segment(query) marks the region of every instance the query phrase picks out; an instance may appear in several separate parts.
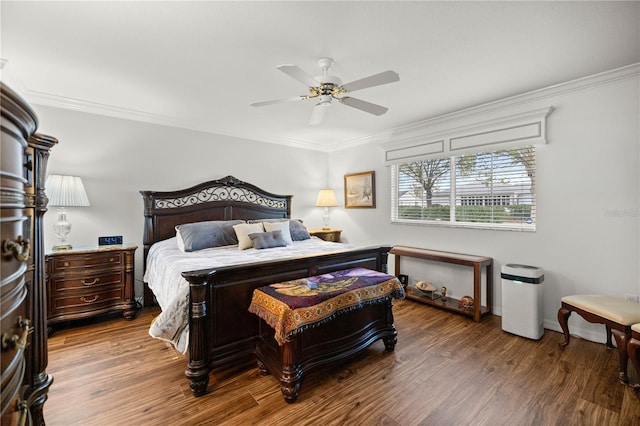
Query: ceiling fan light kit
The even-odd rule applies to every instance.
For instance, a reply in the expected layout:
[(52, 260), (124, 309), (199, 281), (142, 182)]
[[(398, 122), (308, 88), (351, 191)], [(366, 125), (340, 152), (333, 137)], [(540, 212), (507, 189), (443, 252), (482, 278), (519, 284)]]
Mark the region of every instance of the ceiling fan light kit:
[(336, 99), (341, 104), (378, 116), (387, 112), (388, 108), (349, 96), (338, 97), (354, 91), (399, 81), (399, 75), (394, 71), (390, 70), (363, 78), (343, 85), (341, 79), (328, 73), (334, 62), (331, 58), (321, 58), (317, 62), (324, 74), (314, 78), (295, 65), (281, 65), (276, 68), (293, 78), (308, 86), (309, 95), (278, 99), (252, 103), (251, 105), (257, 107), (299, 100), (313, 99), (318, 98), (319, 102), (315, 104), (309, 124), (318, 124), (322, 122), (326, 107), (332, 106), (332, 100)]
[(320, 102), (317, 103), (316, 106), (322, 106), (326, 107), (331, 106), (331, 103), (333, 98), (329, 95), (323, 95), (321, 96), (320, 97)]

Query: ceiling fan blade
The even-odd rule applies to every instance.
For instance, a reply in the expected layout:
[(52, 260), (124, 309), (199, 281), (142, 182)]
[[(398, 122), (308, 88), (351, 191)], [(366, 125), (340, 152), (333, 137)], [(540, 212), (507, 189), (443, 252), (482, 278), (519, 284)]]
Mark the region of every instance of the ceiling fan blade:
[(308, 98), (307, 96), (295, 96), (297, 97), (278, 99), (276, 99), (264, 101), (251, 103), (251, 106), (257, 107), (270, 105), (289, 102), (291, 101), (304, 100)]
[(316, 125), (320, 124), (323, 120), (324, 118), (325, 112), (328, 108), (328, 106), (322, 105), (316, 104), (318, 105), (315, 105), (311, 116), (309, 121), (309, 125)]
[(395, 71), (389, 70), (384, 72), (367, 77), (345, 84), (341, 86), (347, 92), (351, 92), (362, 89), (390, 83), (394, 82), (399, 81), (399, 76)]
[(340, 99), (340, 102), (351, 107), (379, 116), (387, 112), (389, 108), (375, 104), (355, 98), (349, 97), (344, 97)]
[(319, 82), (296, 65), (281, 65), (276, 68), (285, 73), (295, 79), (310, 87), (316, 87), (320, 85), (320, 82)]

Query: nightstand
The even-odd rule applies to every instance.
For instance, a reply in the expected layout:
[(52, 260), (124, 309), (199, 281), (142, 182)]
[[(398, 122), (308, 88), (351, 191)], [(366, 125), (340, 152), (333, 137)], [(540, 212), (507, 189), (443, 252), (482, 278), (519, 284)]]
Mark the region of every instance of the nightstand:
[(311, 236), (316, 236), (326, 241), (340, 242), (340, 236), (342, 231), (338, 229), (312, 229), (308, 231)]
[(108, 246), (82, 247), (59, 251), (49, 251), (45, 253), (48, 315), (48, 325), (63, 321), (87, 318), (114, 311), (122, 310), (125, 318), (130, 319), (135, 318), (136, 310), (134, 291), (134, 256), (137, 246), (129, 244)]

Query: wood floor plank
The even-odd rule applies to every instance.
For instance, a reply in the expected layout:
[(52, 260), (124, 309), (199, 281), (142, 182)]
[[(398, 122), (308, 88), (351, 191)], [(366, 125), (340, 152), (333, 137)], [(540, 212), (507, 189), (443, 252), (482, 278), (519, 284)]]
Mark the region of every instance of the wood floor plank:
[(572, 418), (568, 421), (573, 425), (600, 425), (619, 424), (619, 413), (597, 405), (585, 400), (579, 400), (576, 405)]
[(149, 337), (148, 329), (152, 319), (159, 312), (157, 308), (142, 309), (132, 322), (117, 316), (103, 318), (94, 322), (62, 324), (49, 339), (49, 373), (55, 377), (43, 412), (49, 426), (162, 425), (403, 425), (640, 425), (640, 395), (617, 381), (617, 354), (600, 344), (574, 338), (566, 349), (560, 349), (561, 334), (548, 330), (538, 342), (501, 331), (500, 317), (490, 316), (478, 324), (462, 316), (407, 300), (395, 303), (394, 314), (399, 337), (395, 352), (386, 352), (382, 342), (377, 342), (353, 359), (320, 371), (311, 372), (304, 380), (298, 401), (290, 405), (284, 401), (277, 378), (261, 375), (252, 361), (233, 369), (212, 372), (208, 394), (194, 398), (184, 375), (185, 358), (163, 342)]

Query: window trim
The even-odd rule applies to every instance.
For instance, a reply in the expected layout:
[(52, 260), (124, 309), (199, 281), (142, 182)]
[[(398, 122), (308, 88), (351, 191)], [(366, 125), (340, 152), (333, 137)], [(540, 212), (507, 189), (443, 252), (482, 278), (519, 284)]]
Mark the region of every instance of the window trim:
[(486, 112), (480, 115), (443, 117), (432, 123), (424, 123), (418, 128), (411, 128), (401, 129), (395, 132), (388, 142), (382, 144), (385, 154), (385, 165), (391, 165), (438, 158), (498, 150), (529, 145), (546, 144), (546, 120), (553, 111), (553, 105), (547, 107), (532, 109), (506, 115), (502, 113), (496, 116), (495, 112)]

